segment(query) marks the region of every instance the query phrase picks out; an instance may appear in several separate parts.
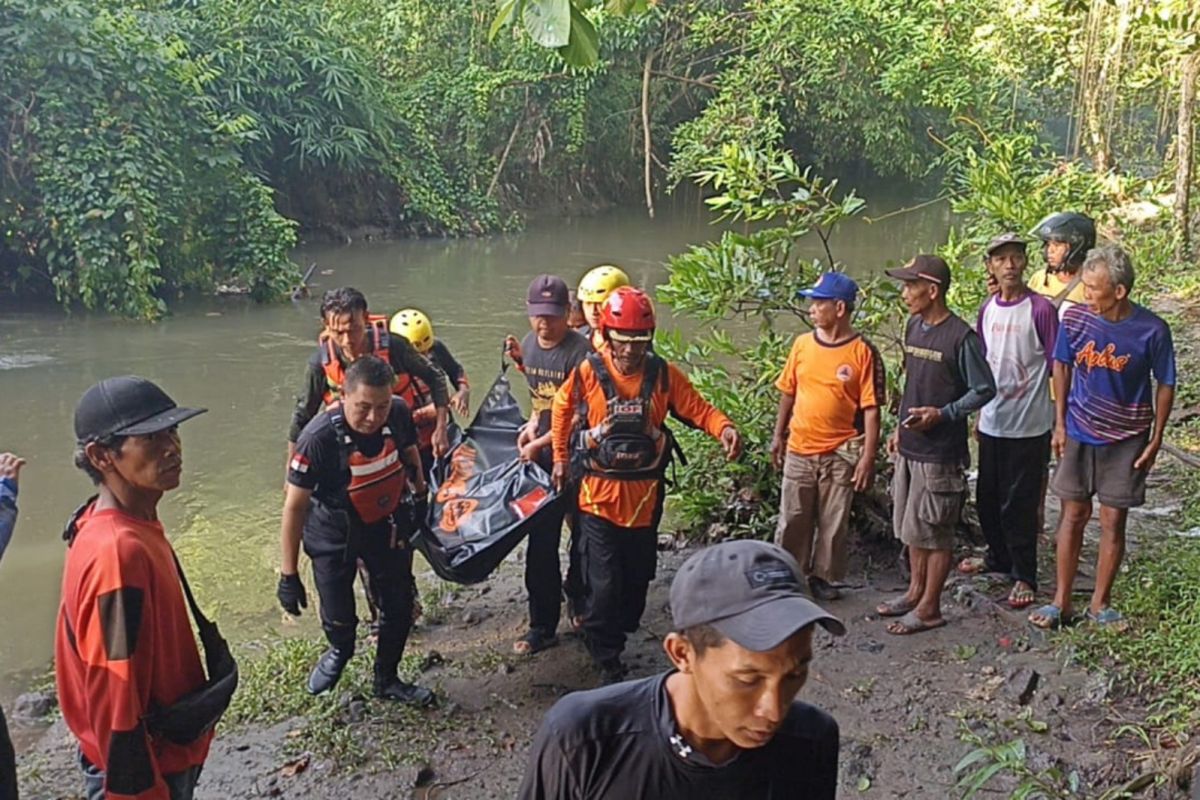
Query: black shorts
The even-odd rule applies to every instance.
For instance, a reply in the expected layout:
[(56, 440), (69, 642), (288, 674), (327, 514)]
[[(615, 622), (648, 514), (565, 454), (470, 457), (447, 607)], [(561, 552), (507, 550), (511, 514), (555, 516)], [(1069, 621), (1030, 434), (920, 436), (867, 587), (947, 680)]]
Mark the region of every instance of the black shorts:
[(1149, 431), (1128, 439), (1105, 445), (1091, 445), (1082, 443), (1068, 436), (1065, 449), (1052, 479), (1051, 488), (1055, 495), (1066, 501), (1089, 502), (1095, 495), (1101, 504), (1112, 508), (1127, 509), (1144, 505), (1147, 470), (1133, 468), (1134, 463), (1147, 446), (1149, 439)]

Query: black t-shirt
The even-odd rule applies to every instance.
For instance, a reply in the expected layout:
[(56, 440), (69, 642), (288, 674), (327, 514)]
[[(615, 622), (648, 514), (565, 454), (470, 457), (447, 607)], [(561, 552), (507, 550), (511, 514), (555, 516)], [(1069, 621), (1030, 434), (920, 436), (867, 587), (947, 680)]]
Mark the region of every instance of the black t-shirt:
[(635, 798), (678, 800), (833, 800), (837, 790), (839, 731), (836, 721), (828, 714), (806, 703), (795, 701), (775, 736), (761, 748), (740, 751), (732, 761), (718, 766), (687, 745), (677, 729), (666, 688), (667, 674), (568, 695), (557, 702), (545, 717), (532, 745), (530, 762), (518, 796), (522, 800), (628, 800)]
[[(350, 471), (341, 453), (341, 445), (329, 412), (322, 412), (313, 418), (303, 429), (296, 442), (295, 454), (289, 463), (287, 482), (301, 488), (311, 490), (318, 501), (333, 508), (344, 508), (349, 505), (346, 493), (350, 480)], [(402, 451), (408, 446), (416, 444), (416, 433), (407, 404), (401, 398), (393, 397), (391, 411), (387, 422), (397, 447)], [(357, 434), (346, 426), (357, 450), (367, 457), (378, 455), (384, 444), (383, 431), (367, 436)], [(340, 404), (332, 409), (340, 410)]]
[(544, 349), (538, 344), (537, 335), (531, 331), (520, 344), (525, 376), (530, 390), (532, 411), (538, 418), (538, 435), (542, 436), (550, 430), (552, 402), (555, 394), (571, 372), (584, 360), (591, 349), (587, 339), (573, 331), (568, 331), (564, 339), (551, 349)]

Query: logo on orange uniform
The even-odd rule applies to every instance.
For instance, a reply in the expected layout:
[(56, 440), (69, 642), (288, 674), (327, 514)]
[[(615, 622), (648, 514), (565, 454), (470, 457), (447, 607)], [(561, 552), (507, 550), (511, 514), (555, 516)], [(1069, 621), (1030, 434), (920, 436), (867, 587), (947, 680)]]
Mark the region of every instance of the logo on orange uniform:
[(1117, 372), (1122, 372), (1132, 357), (1128, 354), (1119, 356), (1115, 354), (1115, 344), (1110, 343), (1101, 351), (1096, 350), (1094, 340), (1089, 340), (1077, 354), (1075, 358), (1076, 367), (1086, 365), (1089, 369), (1094, 368), (1108, 369)]
[(853, 378), (854, 372), (853, 367), (849, 364), (841, 364), (836, 369), (835, 374), (838, 380), (844, 383), (849, 381)]

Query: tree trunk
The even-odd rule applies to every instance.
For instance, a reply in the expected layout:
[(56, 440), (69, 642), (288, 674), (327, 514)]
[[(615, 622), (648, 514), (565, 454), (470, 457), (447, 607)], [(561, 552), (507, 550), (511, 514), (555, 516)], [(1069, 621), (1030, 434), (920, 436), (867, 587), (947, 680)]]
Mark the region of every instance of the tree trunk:
[[(1116, 0), (1117, 16), (1112, 37), (1105, 48), (1098, 71), (1093, 79), (1089, 79), (1092, 66), (1087, 58), (1083, 67), (1083, 94), (1082, 103), (1084, 115), (1085, 145), (1095, 171), (1103, 175), (1113, 167), (1111, 154), (1112, 130), (1116, 121), (1116, 99), (1125, 45), (1132, 19), (1131, 0)], [(1101, 0), (1092, 3), (1092, 14), (1099, 15), (1095, 21), (1099, 36), (1095, 46), (1103, 36), (1107, 5)]]
[(644, 177), (645, 199), (649, 217), (653, 219), (655, 215), (653, 197), (651, 167), (652, 163), (652, 141), (650, 123), (650, 83), (655, 52), (651, 51), (646, 57), (644, 64), (642, 87), (642, 106), (641, 110), (643, 133), (644, 161)]
[(1175, 201), (1174, 213), (1177, 238), (1176, 258), (1183, 262), (1191, 253), (1190, 196), (1194, 147), (1194, 131), (1193, 120), (1197, 80), (1200, 73), (1200, 52), (1193, 52), (1184, 58), (1181, 67), (1180, 102), (1177, 121)]

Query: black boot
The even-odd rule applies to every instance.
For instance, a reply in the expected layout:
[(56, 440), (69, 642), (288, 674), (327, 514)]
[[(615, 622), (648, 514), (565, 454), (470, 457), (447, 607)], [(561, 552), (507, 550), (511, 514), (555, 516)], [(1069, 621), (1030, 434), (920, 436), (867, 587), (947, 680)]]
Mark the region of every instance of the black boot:
[(384, 678), (376, 677), (374, 683), (374, 693), (377, 698), (396, 701), (421, 708), (432, 706), (436, 701), (436, 695), (429, 689), (405, 682), (396, 677)]
[(336, 686), (346, 665), (350, 659), (352, 653), (336, 648), (328, 648), (318, 661), (310, 675), (307, 684), (308, 691), (315, 696), (330, 690)]

